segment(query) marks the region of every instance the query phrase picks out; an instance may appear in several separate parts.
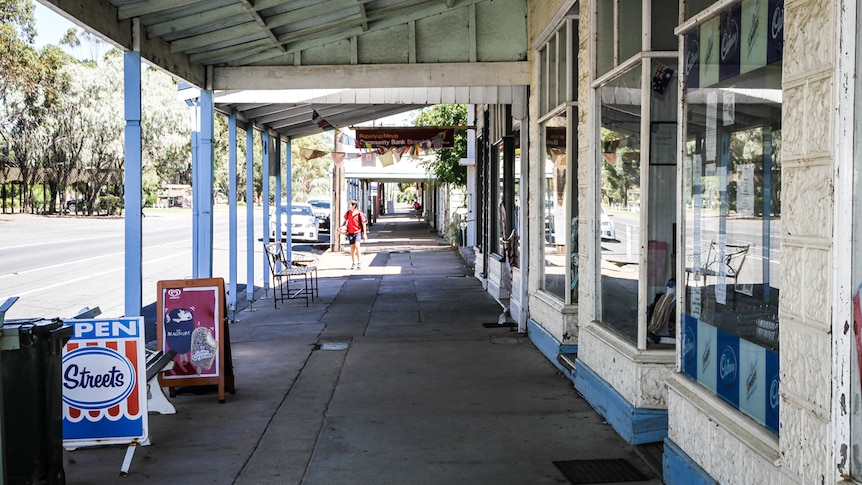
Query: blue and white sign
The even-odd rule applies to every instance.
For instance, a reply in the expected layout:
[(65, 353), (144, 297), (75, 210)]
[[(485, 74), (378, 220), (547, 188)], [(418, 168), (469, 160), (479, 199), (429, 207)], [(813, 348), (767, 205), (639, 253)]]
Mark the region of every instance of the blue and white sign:
[(72, 320), (65, 322), (73, 327), (73, 335), (64, 348), (62, 363), (63, 438), (65, 447), (71, 448), (83, 446), (113, 444), (128, 444), (134, 440), (145, 441), (148, 433), (146, 401), (147, 395), (143, 324), (142, 317), (130, 318), (83, 320)]
[(84, 410), (101, 409), (119, 404), (131, 394), (137, 381), (134, 368), (131, 362), (118, 352), (110, 348), (92, 347), (82, 347), (66, 353), (63, 359), (63, 400), (70, 405)]
[(779, 359), (776, 352), (719, 329), (687, 314), (682, 315), (682, 372), (724, 400), (774, 433), (778, 433), (780, 396)]

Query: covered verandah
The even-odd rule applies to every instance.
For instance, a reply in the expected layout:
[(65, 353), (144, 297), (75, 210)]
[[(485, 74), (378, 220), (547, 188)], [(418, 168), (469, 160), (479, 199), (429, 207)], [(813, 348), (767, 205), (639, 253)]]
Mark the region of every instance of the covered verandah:
[[(525, 97), (530, 74), (526, 0), (466, 0), (361, 2), (332, 0), (322, 2), (272, 0), (253, 2), (239, 0), (170, 2), (115, 0), (95, 3), (52, 0), (41, 2), (124, 51), (126, 255), (125, 260), (125, 315), (134, 316), (141, 314), (141, 190), (141, 71), (143, 62), (159, 67), (194, 87), (185, 96), (195, 110), (196, 126), (193, 135), (193, 277), (210, 277), (212, 269), (213, 118), (219, 112), (229, 117), (231, 241), (236, 241), (237, 130), (245, 130), (246, 153), (251, 161), (254, 131), (258, 131), (262, 142), (263, 178), (276, 177), (276, 188), (285, 184), (290, 194), (290, 140), (320, 131), (315, 115), (335, 126), (347, 126), (438, 103), (509, 104)], [(231, 247), (230, 306), (236, 308), (236, 246)], [(248, 264), (247, 281), (253, 281), (254, 264)], [(264, 228), (268, 227), (268, 210), (263, 210)]]

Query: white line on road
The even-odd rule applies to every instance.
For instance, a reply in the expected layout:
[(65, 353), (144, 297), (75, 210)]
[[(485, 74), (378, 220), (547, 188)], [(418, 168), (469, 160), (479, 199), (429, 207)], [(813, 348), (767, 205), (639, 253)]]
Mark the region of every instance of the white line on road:
[[(40, 292), (46, 290), (62, 286), (66, 286), (71, 283), (105, 275), (126, 270), (121, 265), (120, 267), (113, 269), (97, 273), (90, 273), (80, 277), (66, 280), (49, 285), (45, 285), (32, 290), (19, 293), (16, 293), (16, 296), (23, 296)], [(188, 253), (191, 251), (183, 251), (165, 257), (148, 260), (147, 263), (153, 263), (164, 260), (173, 258), (184, 253)]]

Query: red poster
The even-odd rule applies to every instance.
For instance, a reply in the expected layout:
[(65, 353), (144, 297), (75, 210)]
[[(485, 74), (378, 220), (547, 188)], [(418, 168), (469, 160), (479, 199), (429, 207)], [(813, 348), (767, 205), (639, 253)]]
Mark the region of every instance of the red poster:
[(189, 377), (217, 377), (219, 368), (219, 342), (221, 338), (218, 322), (217, 311), (223, 303), (218, 287), (201, 287), (161, 288), (163, 336), (162, 348), (165, 353), (171, 350), (177, 351), (172, 369), (162, 374), (165, 379)]

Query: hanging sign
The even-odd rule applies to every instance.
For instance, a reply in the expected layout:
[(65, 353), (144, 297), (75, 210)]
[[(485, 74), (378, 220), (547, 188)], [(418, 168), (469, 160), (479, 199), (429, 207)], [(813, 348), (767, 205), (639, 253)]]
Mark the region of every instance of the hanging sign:
[(148, 427), (146, 401), (147, 394), (144, 328), (142, 317), (127, 318), (79, 320), (70, 320), (63, 322), (73, 327), (73, 335), (63, 349), (62, 374), (63, 439), (65, 448), (113, 444), (128, 444), (134, 441), (145, 442), (148, 435)]
[(173, 397), (177, 386), (191, 386), (218, 385), (219, 402), (224, 402), (226, 390), (234, 394), (233, 373), (228, 328), (225, 322), (224, 282), (222, 278), (172, 280), (157, 282), (157, 346), (165, 353), (171, 350), (176, 351), (173, 368), (160, 374), (160, 382), (163, 387), (168, 387)]
[(424, 149), (454, 148), (454, 128), (424, 127), (395, 127), (393, 128), (356, 128), (356, 148), (364, 148), (368, 149), (377, 148), (420, 146)]

